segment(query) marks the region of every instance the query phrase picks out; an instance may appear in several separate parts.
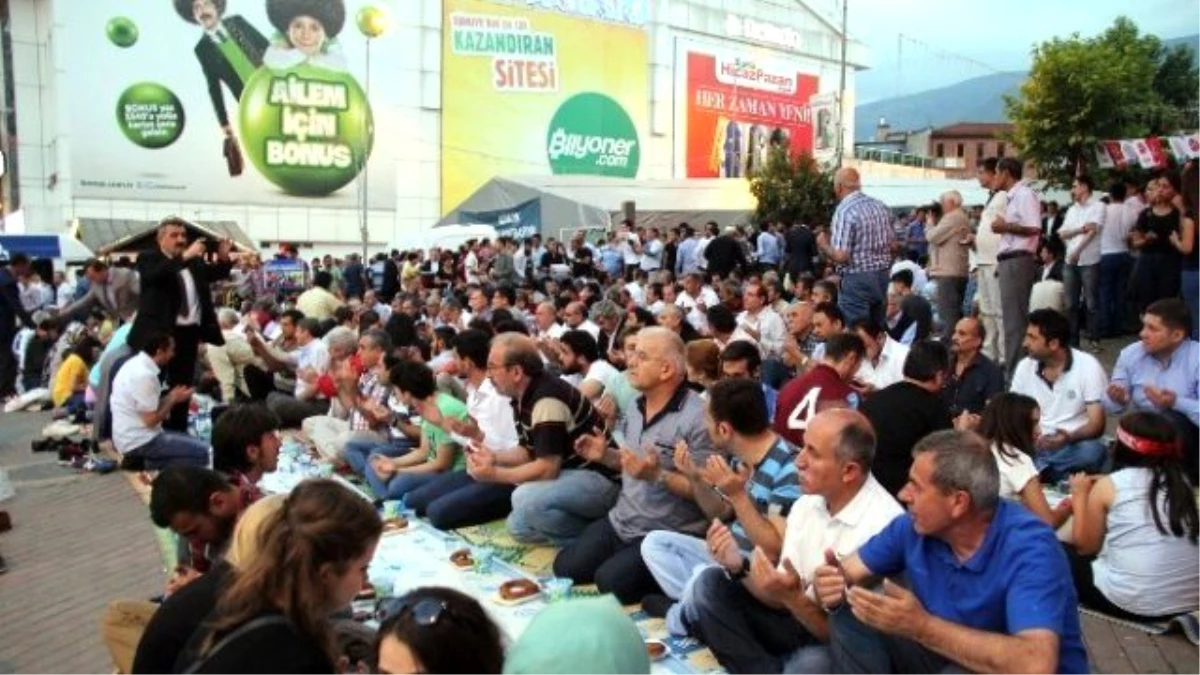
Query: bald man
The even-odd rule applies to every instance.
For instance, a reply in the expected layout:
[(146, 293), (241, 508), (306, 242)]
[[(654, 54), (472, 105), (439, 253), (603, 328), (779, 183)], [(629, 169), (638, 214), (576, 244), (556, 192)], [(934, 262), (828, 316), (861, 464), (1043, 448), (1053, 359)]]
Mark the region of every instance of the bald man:
[(891, 225), (892, 218), (890, 210), (880, 201), (862, 194), (859, 174), (855, 169), (846, 167), (837, 171), (834, 180), (835, 195), (839, 202), (832, 220), (832, 236), (824, 233), (818, 236), (818, 248), (834, 264), (841, 279), (839, 305), (848, 324), (871, 317), (878, 323), (882, 323), (884, 318), (894, 235)]
[(872, 475), (876, 438), (869, 421), (857, 411), (843, 408), (825, 410), (810, 418), (804, 446), (795, 457), (802, 494), (788, 513), (780, 558), (767, 557), (762, 548), (756, 548), (748, 560), (742, 555), (728, 527), (716, 523), (708, 530), (707, 543), (717, 564), (702, 571), (694, 581), (682, 612), (694, 635), (708, 645), (729, 673), (830, 672), (830, 656), (825, 645), (829, 637), (829, 619), (808, 585), (829, 549), (838, 555), (850, 555), (903, 512), (900, 506)]
[(595, 583), (602, 593), (612, 593), (624, 604), (636, 603), (649, 594), (662, 592), (639, 552), (643, 538), (653, 530), (668, 530), (700, 536), (706, 531), (707, 518), (696, 503), (690, 480), (676, 468), (676, 457), (687, 457), (693, 466), (702, 466), (714, 452), (712, 440), (705, 429), (705, 402), (687, 386), (684, 344), (679, 335), (663, 327), (654, 327), (641, 330), (626, 373), (630, 383), (641, 393), (635, 405), (629, 407), (620, 426), (620, 449), (611, 448), (607, 439), (599, 434), (585, 435), (576, 443), (576, 453), (593, 463), (601, 464), (624, 474), (617, 502), (607, 516), (586, 527), (575, 542), (561, 550), (554, 562), (554, 575), (572, 579), (579, 584)]

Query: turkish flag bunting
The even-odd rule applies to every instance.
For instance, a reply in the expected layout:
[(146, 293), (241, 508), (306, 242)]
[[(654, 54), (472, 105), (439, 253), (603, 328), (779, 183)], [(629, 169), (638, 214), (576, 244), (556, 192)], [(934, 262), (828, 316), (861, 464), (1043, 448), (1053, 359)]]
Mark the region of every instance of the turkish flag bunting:
[(1148, 137), (1145, 142), (1149, 149), (1154, 161), (1154, 167), (1158, 168), (1167, 166), (1167, 158), (1159, 138), (1155, 137)]

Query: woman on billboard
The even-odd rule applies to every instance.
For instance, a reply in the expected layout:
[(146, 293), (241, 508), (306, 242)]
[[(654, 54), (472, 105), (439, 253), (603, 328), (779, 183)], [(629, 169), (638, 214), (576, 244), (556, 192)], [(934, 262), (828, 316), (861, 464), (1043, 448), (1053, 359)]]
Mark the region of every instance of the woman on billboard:
[(347, 71), (346, 61), (340, 45), (335, 39), (345, 24), (345, 8), (343, 0), (268, 0), (266, 8), (269, 20), (278, 32), (263, 57), (264, 64), (273, 69), (282, 70), (294, 67), (305, 63), (331, 70)]

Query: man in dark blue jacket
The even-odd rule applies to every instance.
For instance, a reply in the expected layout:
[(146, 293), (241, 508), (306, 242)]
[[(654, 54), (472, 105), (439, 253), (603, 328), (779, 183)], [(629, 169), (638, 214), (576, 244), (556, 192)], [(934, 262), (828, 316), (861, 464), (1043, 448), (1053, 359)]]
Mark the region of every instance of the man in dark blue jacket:
[(28, 257), (22, 253), (15, 253), (6, 267), (0, 267), (0, 399), (16, 394), (15, 380), (17, 371), (15, 359), (11, 348), (17, 329), (18, 319), (25, 327), (34, 328), (34, 322), (21, 303), (18, 290), (18, 279), (29, 273), (30, 265)]

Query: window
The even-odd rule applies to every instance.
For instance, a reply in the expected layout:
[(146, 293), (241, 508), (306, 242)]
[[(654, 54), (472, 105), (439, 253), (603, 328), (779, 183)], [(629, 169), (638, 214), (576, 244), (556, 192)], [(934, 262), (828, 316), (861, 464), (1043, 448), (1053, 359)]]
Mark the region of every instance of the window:
[(956, 146), (956, 157), (963, 158), (965, 154), (965, 145), (962, 143), (958, 143)]
[(1005, 143), (1001, 142), (997, 146), (997, 157), (1005, 157)]
[(941, 158), (945, 157), (944, 144), (939, 142), (936, 146), (936, 157)]
[(976, 152), (976, 159), (979, 160), (983, 159), (985, 156), (985, 144), (981, 142), (977, 143)]

